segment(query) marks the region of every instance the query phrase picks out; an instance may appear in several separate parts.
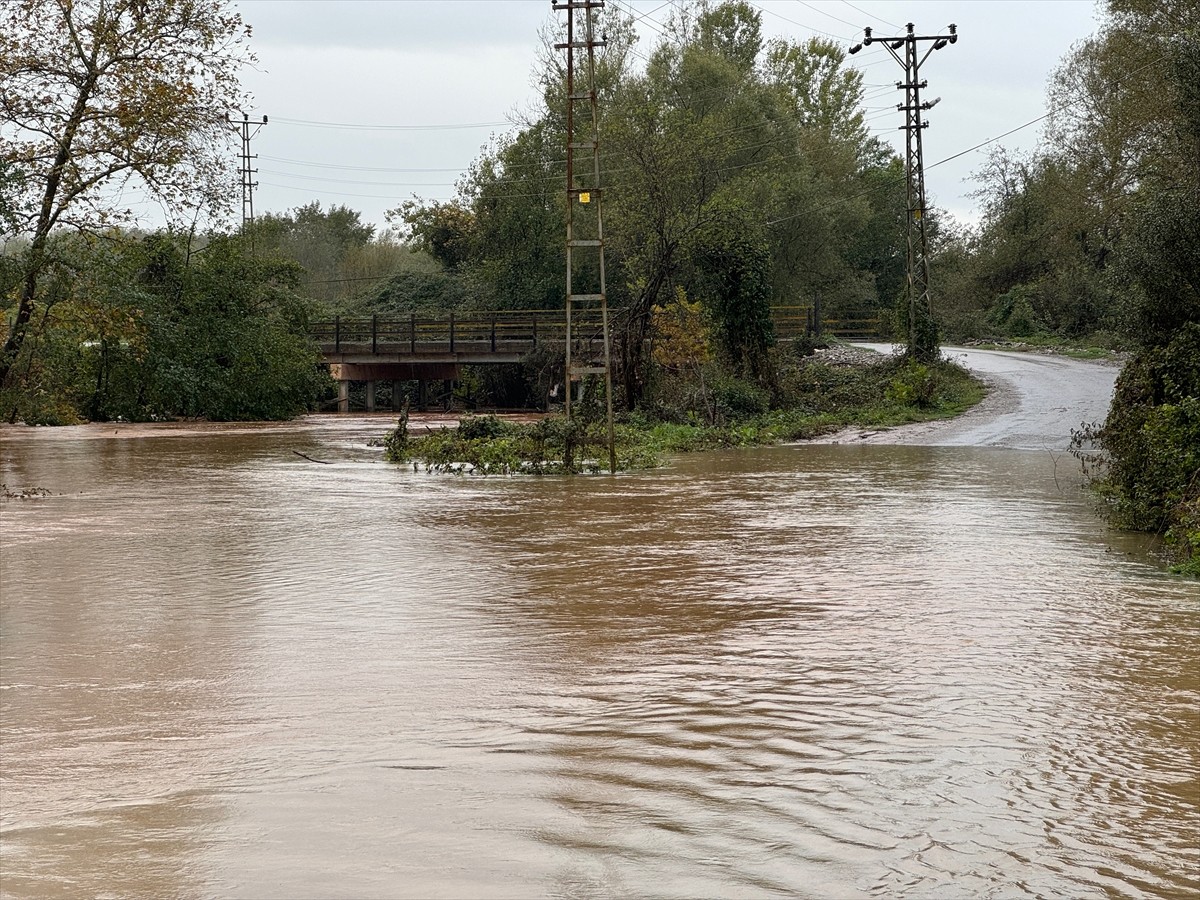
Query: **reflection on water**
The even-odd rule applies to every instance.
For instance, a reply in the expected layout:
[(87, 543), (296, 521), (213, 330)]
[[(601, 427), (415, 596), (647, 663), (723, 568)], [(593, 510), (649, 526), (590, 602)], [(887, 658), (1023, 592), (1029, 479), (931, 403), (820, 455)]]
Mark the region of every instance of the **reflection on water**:
[(0, 889), (5, 896), (426, 896), (1187, 897), (1200, 890), (1200, 790), (1195, 742), (1200, 686), (1200, 586), (1163, 575), (1139, 541), (1105, 532), (1079, 493), (1072, 466), (1045, 453), (939, 448), (804, 446), (686, 457), (665, 471), (612, 478), (472, 480), (419, 475), (379, 463), (359, 428), (324, 423), (126, 440), (54, 432), (5, 441), (0, 481), (54, 490), (46, 500), (4, 503), (0, 569), (0, 722), (3, 728)]

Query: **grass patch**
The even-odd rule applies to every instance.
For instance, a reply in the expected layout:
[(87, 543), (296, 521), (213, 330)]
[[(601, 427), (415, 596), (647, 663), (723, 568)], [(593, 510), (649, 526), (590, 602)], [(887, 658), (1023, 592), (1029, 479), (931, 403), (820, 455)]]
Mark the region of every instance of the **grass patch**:
[(1050, 353), (1080, 360), (1117, 359), (1121, 357), (1125, 347), (1115, 336), (1104, 332), (1097, 332), (1080, 339), (1067, 339), (1051, 334), (1037, 334), (1013, 340), (981, 340), (969, 342), (965, 345), (973, 349), (1020, 352)]
[[(673, 416), (634, 413), (624, 416), (615, 429), (616, 464), (619, 470), (654, 468), (672, 454), (727, 448), (761, 446), (810, 439), (851, 426), (886, 427), (955, 416), (981, 400), (986, 392), (982, 384), (959, 365), (947, 362), (930, 365), (894, 360), (866, 366), (833, 366), (818, 362), (803, 362), (784, 371), (775, 408), (756, 414), (710, 416), (708, 422), (698, 410), (677, 411)], [(531, 424), (512, 423), (490, 416), (468, 416), (455, 428), (415, 437), (408, 434), (406, 418), (385, 439), (385, 458), (431, 472), (462, 474), (567, 474), (607, 471), (609, 464), (605, 424), (597, 419), (568, 421), (556, 415)]]

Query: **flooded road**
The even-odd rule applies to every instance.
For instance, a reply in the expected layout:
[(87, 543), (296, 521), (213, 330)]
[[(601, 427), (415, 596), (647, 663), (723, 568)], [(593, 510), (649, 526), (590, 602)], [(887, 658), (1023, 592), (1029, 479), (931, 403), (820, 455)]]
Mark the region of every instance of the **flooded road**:
[[(988, 385), (989, 395), (972, 409), (955, 418), (883, 430), (852, 430), (830, 437), (827, 441), (884, 444), (981, 447), (1045, 451), (1052, 454), (1065, 454), (1070, 448), (1073, 431), (1084, 425), (1104, 423), (1119, 370), (1116, 360), (1085, 361), (1057, 355), (995, 351), (951, 347), (944, 349), (944, 355), (980, 376)], [(895, 352), (891, 344), (861, 344), (857, 345), (881, 353)]]
[(1076, 470), (1045, 452), (954, 446), (807, 445), (689, 456), (656, 473), (564, 479), (435, 477), (385, 465), (367, 443), (389, 420), (323, 418), (278, 426), (190, 429), (167, 425), (137, 439), (90, 429), (5, 432), (0, 477), (11, 488), (48, 487), (49, 498), (4, 502), (0, 583), (0, 894), (6, 897), (1194, 897), (1200, 888), (1200, 788), (1196, 744), (1200, 691), (1200, 586), (1165, 574), (1142, 539), (1107, 532), (1079, 491)]

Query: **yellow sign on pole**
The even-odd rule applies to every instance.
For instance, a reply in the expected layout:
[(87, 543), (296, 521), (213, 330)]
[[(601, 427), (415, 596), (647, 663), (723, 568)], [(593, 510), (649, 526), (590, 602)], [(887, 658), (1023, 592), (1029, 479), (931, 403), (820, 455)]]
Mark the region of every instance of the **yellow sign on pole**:
[(583, 204), (590, 203), (590, 192), (580, 192), (579, 197), (579, 202)]

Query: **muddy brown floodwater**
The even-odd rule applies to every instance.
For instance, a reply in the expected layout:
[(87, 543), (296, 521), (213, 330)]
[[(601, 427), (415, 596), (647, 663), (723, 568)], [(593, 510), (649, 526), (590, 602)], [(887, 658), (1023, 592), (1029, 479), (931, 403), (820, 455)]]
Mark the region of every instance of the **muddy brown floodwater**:
[(1057, 450), (978, 446), (802, 445), (681, 457), (659, 472), (568, 479), (435, 477), (384, 464), (366, 439), (382, 434), (388, 419), (319, 417), (279, 426), (4, 430), (0, 477), (10, 488), (48, 487), (48, 498), (4, 501), (0, 573), (0, 893), (5, 897), (889, 897), (1192, 898), (1200, 891), (1200, 797), (1196, 743), (1200, 686), (1200, 585), (1165, 574), (1146, 540), (1109, 532), (1090, 507), (1073, 464)]

